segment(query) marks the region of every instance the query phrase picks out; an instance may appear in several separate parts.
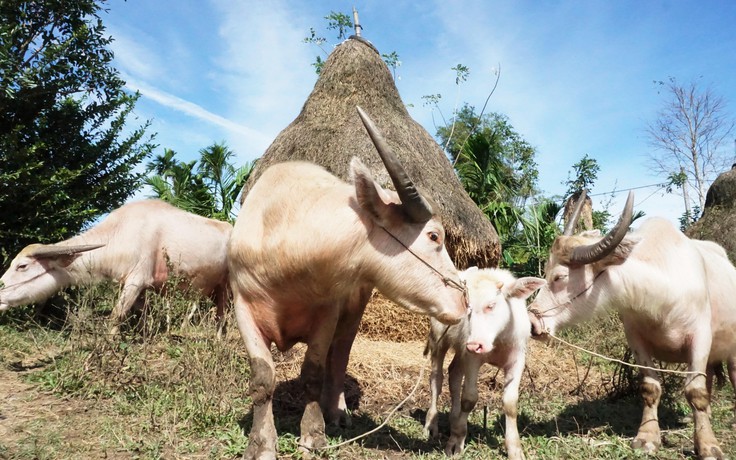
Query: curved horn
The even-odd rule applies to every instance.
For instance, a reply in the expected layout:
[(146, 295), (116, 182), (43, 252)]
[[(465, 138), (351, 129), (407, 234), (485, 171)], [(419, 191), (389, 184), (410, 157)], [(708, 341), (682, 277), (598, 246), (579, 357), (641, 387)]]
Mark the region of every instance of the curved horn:
[(573, 235), (579, 219), (581, 211), (584, 205), (587, 195), (586, 191), (584, 188), (581, 193), (577, 204), (573, 212), (570, 216), (566, 224), (563, 234), (565, 236), (569, 236)]
[(71, 255), (96, 249), (105, 246), (105, 244), (92, 244), (88, 245), (65, 246), (53, 245), (41, 245), (29, 252), (27, 255), (32, 257), (41, 258), (48, 258), (67, 255)]
[(383, 162), (401, 201), (402, 205), (406, 212), (413, 221), (417, 223), (426, 222), (431, 219), (433, 212), (430, 205), (419, 192), (412, 181), (378, 129), (368, 115), (358, 105), (357, 111)]
[(623, 211), (618, 221), (615, 226), (608, 234), (595, 244), (577, 247), (573, 251), (570, 258), (570, 263), (581, 264), (588, 264), (599, 260), (605, 257), (615, 250), (615, 249), (625, 236), (631, 223), (633, 212), (633, 202), (634, 196), (633, 191), (630, 191)]

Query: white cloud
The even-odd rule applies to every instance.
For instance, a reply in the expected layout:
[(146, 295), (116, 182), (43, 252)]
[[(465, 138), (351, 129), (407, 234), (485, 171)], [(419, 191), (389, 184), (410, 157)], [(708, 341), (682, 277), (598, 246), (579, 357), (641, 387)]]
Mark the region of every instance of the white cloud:
[(215, 60), (219, 68), (217, 78), (229, 96), (228, 113), (231, 118), (258, 120), (265, 130), (276, 134), (295, 118), (317, 79), (311, 64), (315, 52), (301, 40), (308, 34), (310, 20), (303, 14), (298, 3), (287, 4), (282, 1), (261, 2), (256, 0), (233, 2), (221, 0), (214, 0), (215, 7), (220, 13), (221, 21), (218, 31), (222, 45)]
[(128, 78), (127, 86), (134, 91), (139, 91), (144, 96), (162, 105), (170, 108), (199, 120), (211, 123), (239, 135), (244, 136), (253, 141), (259, 143), (265, 142), (268, 138), (261, 133), (257, 131), (232, 121), (219, 115), (213, 113), (194, 103), (145, 84)]

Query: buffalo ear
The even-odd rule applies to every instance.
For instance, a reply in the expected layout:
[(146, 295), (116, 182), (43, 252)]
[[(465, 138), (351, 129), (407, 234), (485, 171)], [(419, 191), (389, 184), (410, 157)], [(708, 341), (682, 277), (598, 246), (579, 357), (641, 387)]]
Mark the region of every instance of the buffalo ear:
[(478, 267), (476, 266), (471, 266), (464, 270), (458, 272), (459, 278), (463, 281), (467, 281), (467, 275), (469, 274), (478, 272)]
[(57, 268), (65, 268), (69, 266), (75, 260), (82, 254), (61, 254), (53, 256), (37, 257), (33, 257), (37, 262), (46, 267), (47, 270)]
[(533, 277), (524, 277), (518, 279), (513, 283), (505, 288), (505, 295), (511, 298), (517, 298), (522, 300), (526, 299), (537, 290), (546, 285), (546, 281), (544, 279)]
[(354, 184), (357, 202), (361, 209), (367, 212), (378, 225), (386, 226), (389, 220), (391, 203), (388, 195), (385, 191), (373, 178), (367, 167), (356, 157), (352, 159), (350, 166), (350, 173)]
[(629, 256), (634, 247), (641, 241), (641, 237), (632, 235), (627, 235), (619, 244), (614, 251), (609, 257), (610, 264), (620, 264), (624, 262)]
[(69, 266), (76, 259), (81, 256), (81, 253), (77, 253), (70, 255), (60, 256), (56, 261), (60, 266), (65, 267)]

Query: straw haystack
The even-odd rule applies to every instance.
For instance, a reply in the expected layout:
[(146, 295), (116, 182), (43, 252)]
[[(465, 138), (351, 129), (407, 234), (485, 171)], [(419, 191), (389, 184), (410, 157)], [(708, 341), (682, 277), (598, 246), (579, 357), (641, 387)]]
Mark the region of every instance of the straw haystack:
[(732, 263), (736, 263), (736, 168), (732, 167), (730, 171), (723, 173), (713, 182), (706, 195), (706, 200), (702, 216), (698, 221), (686, 230), (686, 234), (692, 238), (714, 241), (725, 248)]
[(499, 260), (500, 248), (498, 236), (490, 223), (464, 191), (448, 160), (432, 136), (410, 117), (399, 95), (389, 70), (374, 46), (360, 37), (352, 37), (335, 48), (326, 62), (320, 76), (297, 118), (280, 133), (258, 162), (243, 191), (244, 196), (268, 165), (289, 160), (304, 160), (317, 163), (344, 180), (348, 180), (348, 169), (351, 158), (356, 155), (369, 167), (378, 181), (385, 187), (393, 187), (386, 171), (356, 111), (356, 106), (360, 106), (369, 114), (383, 134), (413, 180), (424, 193), (433, 200), (446, 230), (448, 251), (459, 268), (474, 265), (485, 267), (496, 266)]

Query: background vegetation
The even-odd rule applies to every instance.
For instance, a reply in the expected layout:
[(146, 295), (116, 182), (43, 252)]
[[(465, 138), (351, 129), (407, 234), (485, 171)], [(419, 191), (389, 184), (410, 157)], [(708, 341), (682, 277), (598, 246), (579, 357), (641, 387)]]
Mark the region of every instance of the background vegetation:
[(0, 6), (0, 154), (0, 255), (3, 265), (24, 246), (32, 242), (55, 242), (77, 233), (88, 223), (123, 204), (139, 188), (142, 175), (136, 168), (150, 153), (153, 147), (152, 136), (146, 134), (148, 123), (131, 129), (126, 123), (138, 97), (124, 90), (124, 82), (111, 65), (113, 56), (108, 47), (112, 39), (107, 34), (99, 14), (105, 1), (84, 0), (36, 2), (19, 0), (4, 0)]
[[(249, 369), (242, 341), (234, 328), (223, 340), (216, 340), (213, 305), (189, 292), (149, 297), (149, 310), (128, 322), (121, 338), (109, 338), (105, 324), (117, 287), (103, 284), (91, 289), (71, 290), (57, 309), (50, 307), (40, 316), (31, 308), (19, 308), (0, 316), (0, 390), (4, 394), (0, 432), (0, 458), (18, 459), (125, 458), (153, 459), (170, 458), (237, 459), (245, 450), (252, 417), (247, 389)], [(532, 342), (521, 391), (519, 426), (527, 459), (593, 458), (598, 459), (692, 459), (692, 424), (679, 377), (665, 375), (665, 396), (659, 411), (665, 444), (656, 455), (645, 456), (632, 451), (628, 445), (639, 426), (641, 402), (632, 390), (636, 385), (633, 372), (558, 345)], [(334, 444), (375, 428), (398, 402), (408, 395), (425, 368), (416, 393), (382, 430), (356, 443), (324, 452), (325, 458), (441, 459), (449, 431), (447, 390), (441, 398), (440, 439), (426, 440), (421, 432), (428, 403), (428, 365), (422, 354), (424, 344), (420, 337), (405, 343), (386, 341), (381, 330), (366, 329), (359, 334), (348, 370), (347, 399), (355, 423), (348, 429), (328, 428), (328, 439)], [(274, 406), (281, 458), (303, 458), (296, 448), (302, 409), (302, 389), (298, 377), (304, 346), (298, 346), (286, 354), (275, 352), (278, 380)], [(467, 451), (460, 458), (504, 458), (501, 400), (502, 379), (494, 368), (486, 366), (480, 378), (481, 401), (471, 414)], [(566, 339), (612, 356), (621, 356), (626, 352), (618, 319), (610, 317), (565, 335)], [(733, 393), (729, 387), (718, 387), (714, 396), (713, 417), (715, 431), (726, 452), (736, 452), (736, 435), (731, 427)], [(202, 303), (191, 321), (187, 316), (193, 299)]]

